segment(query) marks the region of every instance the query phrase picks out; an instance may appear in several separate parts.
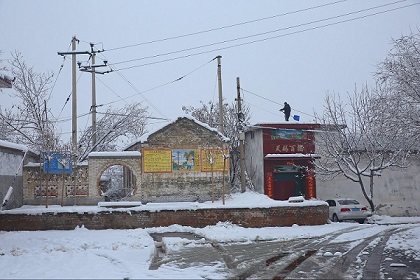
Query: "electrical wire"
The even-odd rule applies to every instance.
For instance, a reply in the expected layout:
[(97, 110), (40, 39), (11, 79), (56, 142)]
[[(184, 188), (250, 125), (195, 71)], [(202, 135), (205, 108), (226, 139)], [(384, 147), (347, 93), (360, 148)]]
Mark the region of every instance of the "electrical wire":
[(219, 27), (214, 28), (201, 31), (174, 36), (161, 39), (153, 40), (125, 46), (112, 48), (103, 51), (111, 51), (123, 49), (128, 48), (149, 44), (183, 38), (192, 36), (221, 30), (239, 26), (248, 24), (262, 21), (275, 18), (294, 14), (311, 10), (328, 6), (337, 4), (339, 3), (349, 1), (347, 0), (342, 0), (320, 5), (310, 7), (280, 14), (275, 15), (247, 21)]
[[(243, 91), (251, 94), (265, 100), (270, 102), (273, 103), (274, 103), (281, 106), (282, 104), (277, 102), (277, 101), (272, 100), (261, 95), (255, 93), (245, 89), (244, 90), (241, 86), (241, 90), (243, 90)], [(297, 109), (293, 108), (293, 110), (305, 115), (309, 116), (310, 117), (315, 118), (314, 116), (301, 111)]]
[[(208, 64), (215, 60), (217, 58), (214, 58), (194, 69), (186, 74), (183, 75), (178, 78), (162, 84), (146, 90), (142, 91), (140, 91), (135, 88), (134, 89), (136, 93), (127, 97), (124, 98), (124, 100), (131, 98), (135, 96), (140, 95), (146, 100), (147, 100), (143, 94), (144, 93), (155, 90), (159, 88), (164, 87), (173, 83), (181, 81), (181, 80), (190, 75), (194, 73)], [(102, 106), (104, 106), (115, 103), (120, 101), (121, 100), (117, 100), (98, 105), (97, 107)], [(127, 79), (126, 83), (127, 82), (132, 85)]]
[(155, 55), (118, 62), (112, 64), (115, 65), (122, 64), (136, 61), (159, 57), (189, 51), (213, 46), (241, 40), (247, 39), (279, 32), (304, 26), (331, 20), (352, 15), (371, 10), (384, 7), (406, 1), (407, 0), (401, 0), (394, 2), (381, 5), (348, 13), (322, 19), (308, 22), (300, 24), (263, 32), (254, 34), (221, 41), (189, 48), (184, 49)]
[[(62, 64), (61, 64), (57, 75), (49, 94), (48, 100), (50, 99), (53, 91), (57, 82), (59, 76), (64, 66), (64, 64), (66, 60), (66, 56), (63, 56), (63, 60)], [(68, 47), (67, 52), (70, 50), (71, 44), (71, 42)]]
[[(59, 114), (59, 115), (55, 118), (57, 122), (59, 118), (60, 118), (61, 114), (63, 111), (68, 102), (69, 101), (72, 94), (72, 91), (70, 91), (70, 93), (67, 98)], [(80, 73), (78, 78), (77, 79), (76, 84), (78, 83), (82, 73)]]
[[(270, 40), (288, 36), (324, 28), (340, 24), (362, 19), (398, 10), (418, 5), (420, 5), (420, 3), (411, 4), (390, 9), (369, 14), (356, 17), (335, 22), (308, 28), (300, 30), (282, 34), (255, 40), (249, 41), (228, 46), (184, 55), (152, 62), (115, 69), (112, 71), (120, 71), (140, 67), (167, 62), (190, 57), (214, 52), (234, 48)], [(224, 43), (241, 40), (277, 32), (291, 29), (328, 20), (335, 19), (370, 10), (406, 1), (407, 0), (401, 0), (395, 2), (353, 12), (323, 19), (288, 27), (256, 34), (223, 41), (206, 45), (190, 48), (183, 50), (175, 51), (164, 54), (160, 54), (148, 57), (139, 58), (115, 63), (113, 65), (132, 62), (149, 58), (157, 57), (186, 51)]]
[[(100, 82), (119, 97), (120, 99), (109, 102), (97, 105), (96, 108), (101, 107), (122, 101), (126, 101), (126, 100), (135, 96), (140, 95), (159, 113), (165, 118), (159, 120), (169, 120), (169, 118), (163, 115), (143, 94), (144, 93), (149, 92), (176, 82), (180, 81), (186, 77), (192, 74), (202, 68), (216, 59), (215, 57), (209, 61), (203, 64), (198, 67), (174, 80), (146, 90), (144, 91), (140, 91), (126, 78), (122, 74), (121, 78), (126, 82), (133, 88), (136, 93), (124, 98), (120, 96), (111, 88), (107, 85), (100, 79), (96, 77)], [(72, 117), (68, 117), (60, 119), (58, 116), (54, 122), (64, 122), (68, 121), (72, 119)], [(71, 96), (72, 92), (71, 91), (60, 113), (60, 115)], [(79, 114), (76, 118), (80, 118), (92, 113), (90, 112), (87, 113)], [(80, 80), (81, 73), (79, 77)], [(157, 117), (153, 119), (158, 119)]]

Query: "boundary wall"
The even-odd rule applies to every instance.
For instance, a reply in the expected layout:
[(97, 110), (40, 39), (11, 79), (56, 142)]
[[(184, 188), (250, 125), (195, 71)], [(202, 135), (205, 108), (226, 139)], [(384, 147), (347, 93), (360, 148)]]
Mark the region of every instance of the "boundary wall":
[(180, 210), (143, 211), (125, 210), (116, 210), (106, 209), (100, 212), (94, 213), (61, 212), (57, 213), (51, 212), (39, 214), (16, 214), (4, 212), (0, 214), (0, 231), (26, 231), (49, 230), (72, 230), (78, 227), (84, 227), (91, 230), (112, 229), (130, 229), (139, 228), (162, 227), (169, 226), (175, 224), (200, 228), (210, 225), (215, 225), (220, 222), (228, 222), (249, 228), (272, 227), (299, 225), (320, 225), (328, 223), (328, 205), (305, 206), (296, 206), (261, 208), (239, 208)]

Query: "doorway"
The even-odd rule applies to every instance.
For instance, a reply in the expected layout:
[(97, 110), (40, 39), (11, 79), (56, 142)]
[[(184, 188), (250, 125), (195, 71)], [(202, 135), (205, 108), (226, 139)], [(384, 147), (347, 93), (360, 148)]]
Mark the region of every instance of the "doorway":
[(304, 185), (303, 174), (297, 166), (275, 166), (273, 172), (273, 199), (278, 200), (287, 200), (291, 197), (296, 196), (303, 195)]

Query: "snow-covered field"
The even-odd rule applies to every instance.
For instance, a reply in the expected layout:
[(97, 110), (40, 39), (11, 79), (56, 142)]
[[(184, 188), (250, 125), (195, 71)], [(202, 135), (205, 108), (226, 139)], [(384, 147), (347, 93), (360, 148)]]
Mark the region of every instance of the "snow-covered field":
[[(374, 235), (388, 227), (399, 227), (410, 226), (409, 230), (392, 236), (387, 243), (387, 248), (394, 248), (402, 250), (416, 259), (420, 259), (420, 224), (414, 226), (408, 223), (420, 223), (420, 218), (395, 218), (379, 216), (375, 216), (371, 218), (376, 224), (340, 223), (333, 223), (317, 226), (303, 226), (256, 228), (245, 228), (227, 223), (221, 223), (203, 228), (194, 228), (176, 225), (165, 227), (141, 229), (119, 230), (89, 230), (83, 227), (68, 231), (0, 232), (0, 279), (61, 279), (66, 278), (79, 279), (83, 278), (110, 279), (121, 279), (125, 278), (136, 279), (174, 279), (226, 278), (222, 270), (224, 263), (213, 263), (206, 265), (180, 268), (169, 263), (163, 264), (156, 270), (149, 270), (155, 250), (155, 242), (149, 233), (175, 232), (187, 232), (196, 234), (204, 237), (208, 240), (215, 240), (219, 242), (236, 242), (251, 243), (257, 240), (276, 240), (280, 241), (301, 238), (319, 237), (342, 230), (345, 232), (330, 242), (355, 241)], [(186, 246), (198, 246), (199, 241), (191, 242), (183, 238), (165, 238), (165, 245), (167, 250), (174, 251)]]

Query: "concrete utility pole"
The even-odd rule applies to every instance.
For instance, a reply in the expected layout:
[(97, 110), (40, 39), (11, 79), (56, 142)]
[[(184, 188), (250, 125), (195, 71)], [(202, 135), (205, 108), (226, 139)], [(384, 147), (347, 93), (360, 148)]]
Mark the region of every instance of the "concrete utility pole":
[[(77, 151), (77, 102), (76, 85), (77, 81), (76, 76), (76, 54), (74, 53), (72, 55), (72, 149), (73, 155), (76, 155)], [(76, 49), (76, 42), (77, 40), (75, 36), (72, 39), (72, 49), (73, 53)]]
[(96, 82), (95, 75), (96, 73), (103, 74), (108, 73), (113, 71), (97, 72), (94, 70), (98, 67), (103, 67), (108, 65), (106, 60), (103, 65), (95, 65), (95, 56), (98, 51), (94, 51), (93, 48), (94, 44), (91, 42), (91, 52), (87, 51), (76, 51), (76, 42), (78, 42), (75, 36), (72, 39), (72, 52), (58, 52), (59, 55), (63, 56), (68, 55), (72, 55), (72, 151), (73, 155), (76, 155), (77, 149), (77, 105), (76, 82), (76, 55), (79, 54), (90, 55), (92, 58), (92, 66), (81, 66), (81, 63), (77, 63), (79, 64), (80, 71), (88, 72), (92, 72), (92, 108), (91, 106), (92, 114), (92, 127), (93, 133), (92, 138), (93, 146), (95, 146), (97, 138), (96, 131)]
[(244, 145), (245, 135), (243, 130), (243, 126), (244, 116), (242, 110), (241, 104), (240, 89), (240, 81), (239, 77), (236, 78), (237, 84), (237, 99), (238, 111), (239, 133), (239, 146), (240, 160), (241, 182), (241, 191), (242, 193), (246, 191), (245, 169), (245, 162)]
[(219, 132), (222, 134), (224, 134), (224, 130), (223, 111), (223, 102), (222, 89), (221, 70), (221, 55), (217, 56), (218, 68), (217, 75), (218, 73), (218, 82), (219, 100)]
[(91, 107), (92, 113), (92, 145), (93, 149), (91, 150), (95, 151), (96, 149), (95, 144), (96, 146), (97, 137), (96, 118), (96, 87), (95, 70), (95, 66), (94, 68), (96, 54), (93, 49), (94, 44), (91, 44), (92, 62), (92, 71), (92, 103)]

